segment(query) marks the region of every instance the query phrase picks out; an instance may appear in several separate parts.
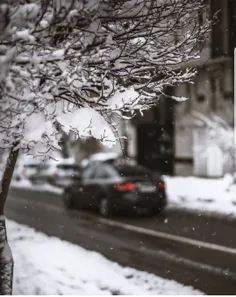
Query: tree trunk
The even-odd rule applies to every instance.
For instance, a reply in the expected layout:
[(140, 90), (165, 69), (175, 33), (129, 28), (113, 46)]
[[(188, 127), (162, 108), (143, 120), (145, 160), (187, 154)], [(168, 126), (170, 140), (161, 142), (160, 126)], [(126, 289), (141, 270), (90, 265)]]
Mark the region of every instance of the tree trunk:
[(129, 142), (128, 138), (127, 127), (125, 120), (123, 120), (122, 123), (122, 136), (124, 137), (123, 142), (123, 151), (124, 149), (123, 153), (125, 158), (128, 159), (129, 159), (128, 144), (128, 140)]
[(63, 159), (64, 158), (68, 158), (70, 157), (69, 148), (68, 149), (69, 144), (69, 140), (70, 140), (68, 135), (66, 133), (62, 132), (62, 136), (61, 138), (60, 145), (62, 149), (61, 151)]
[(10, 184), (15, 166), (19, 151), (18, 149), (15, 149), (17, 144), (15, 144), (12, 148), (9, 154), (3, 175), (1, 182), (0, 201), (0, 295), (12, 295), (13, 271), (13, 259), (10, 247), (7, 240), (6, 227), (4, 213), (4, 208), (7, 197)]
[(3, 295), (11, 295), (12, 293), (13, 273), (13, 259), (10, 247), (9, 246), (7, 239), (6, 231), (5, 218), (6, 217), (2, 216), (0, 218), (0, 278), (0, 294)]

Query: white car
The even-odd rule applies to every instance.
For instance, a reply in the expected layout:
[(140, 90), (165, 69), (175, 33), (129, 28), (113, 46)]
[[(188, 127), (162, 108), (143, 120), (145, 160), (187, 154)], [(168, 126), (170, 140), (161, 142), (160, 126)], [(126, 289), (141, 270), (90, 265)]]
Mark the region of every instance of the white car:
[(50, 160), (50, 161), (45, 162), (41, 163), (39, 169), (36, 173), (32, 178), (32, 183), (39, 184), (50, 183), (48, 184), (54, 185), (59, 187), (63, 187), (67, 186), (71, 183), (76, 179), (80, 177), (80, 167), (76, 164), (74, 160), (70, 158), (66, 159), (61, 159), (57, 161)]

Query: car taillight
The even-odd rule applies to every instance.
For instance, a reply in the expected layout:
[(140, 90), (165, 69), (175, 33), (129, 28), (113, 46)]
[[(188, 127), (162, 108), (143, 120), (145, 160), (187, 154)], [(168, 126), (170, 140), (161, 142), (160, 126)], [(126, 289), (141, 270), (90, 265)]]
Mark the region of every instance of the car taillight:
[(131, 191), (135, 188), (135, 184), (133, 183), (124, 183), (122, 184), (117, 184), (116, 183), (115, 188), (122, 191)]
[(158, 183), (157, 186), (159, 189), (165, 189), (166, 187), (166, 186), (165, 182), (162, 181)]

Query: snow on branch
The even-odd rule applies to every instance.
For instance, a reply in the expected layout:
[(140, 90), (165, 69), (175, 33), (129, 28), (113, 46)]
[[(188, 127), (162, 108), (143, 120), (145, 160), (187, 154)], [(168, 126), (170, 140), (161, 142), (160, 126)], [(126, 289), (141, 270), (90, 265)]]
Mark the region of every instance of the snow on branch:
[[(206, 18), (203, 24), (199, 23), (199, 14), (207, 11), (204, 0), (99, 0), (25, 0), (19, 1), (5, 0), (0, 3), (0, 127), (1, 147), (7, 148), (18, 141), (20, 148), (30, 153), (51, 155), (58, 147), (59, 132), (57, 128), (59, 123), (65, 132), (74, 131), (80, 137), (94, 136), (107, 144), (114, 141), (114, 127), (105, 127), (106, 123), (112, 122), (112, 117), (115, 113), (122, 117), (124, 112), (134, 115), (137, 110), (141, 111), (151, 107), (165, 91), (167, 87), (191, 81), (196, 72), (192, 69), (180, 70), (182, 64), (192, 59), (197, 58), (210, 30), (211, 22)], [(98, 132), (95, 127), (100, 127)], [(184, 98), (173, 98), (179, 100)]]

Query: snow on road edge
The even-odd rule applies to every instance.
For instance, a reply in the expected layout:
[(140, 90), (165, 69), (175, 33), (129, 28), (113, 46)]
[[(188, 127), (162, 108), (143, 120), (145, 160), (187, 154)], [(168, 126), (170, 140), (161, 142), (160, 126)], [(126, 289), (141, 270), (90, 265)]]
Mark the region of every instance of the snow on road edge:
[(64, 294), (68, 295), (93, 294), (112, 295), (110, 294), (148, 295), (152, 294), (159, 295), (202, 295), (203, 293), (192, 288), (184, 286), (172, 280), (167, 280), (146, 272), (142, 272), (131, 268), (123, 267), (116, 263), (110, 261), (98, 253), (89, 251), (68, 242), (52, 237), (50, 237), (31, 228), (9, 220), (7, 222), (9, 242), (12, 250), (15, 263), (14, 282), (13, 292), (17, 295), (55, 295)]

